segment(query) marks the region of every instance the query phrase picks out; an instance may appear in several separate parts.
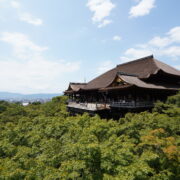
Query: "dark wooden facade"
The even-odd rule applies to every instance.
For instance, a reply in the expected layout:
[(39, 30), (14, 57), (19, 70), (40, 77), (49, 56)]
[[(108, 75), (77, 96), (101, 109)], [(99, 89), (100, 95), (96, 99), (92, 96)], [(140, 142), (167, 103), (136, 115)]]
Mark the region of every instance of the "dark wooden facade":
[(167, 97), (176, 93), (180, 88), (180, 71), (177, 70), (159, 61), (155, 60), (153, 56), (150, 56), (143, 58), (123, 64), (119, 65), (113, 69), (94, 79), (88, 83), (70, 83), (69, 87), (64, 93), (69, 96), (69, 100), (67, 106), (69, 111), (73, 114), (87, 112), (91, 114), (99, 114), (103, 117), (114, 117), (118, 118), (122, 116), (127, 112), (138, 112), (151, 109), (154, 105), (157, 100), (165, 101)]

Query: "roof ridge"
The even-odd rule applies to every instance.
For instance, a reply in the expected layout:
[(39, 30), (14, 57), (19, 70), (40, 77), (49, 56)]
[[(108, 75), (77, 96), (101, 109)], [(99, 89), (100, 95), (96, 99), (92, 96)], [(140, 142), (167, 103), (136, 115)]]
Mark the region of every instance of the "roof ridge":
[(115, 67), (111, 69), (110, 69), (105, 72), (104, 72), (91, 80), (86, 84), (88, 84), (92, 81), (93, 81), (98, 78), (110, 72), (115, 70), (117, 68)]
[[(161, 61), (156, 60), (158, 59), (153, 58), (153, 61), (156, 66), (160, 69), (157, 63), (158, 62), (159, 62)], [(160, 63), (163, 63), (164, 65), (165, 63), (162, 62)]]
[(69, 82), (72, 84), (85, 84), (87, 83), (75, 82)]
[(158, 61), (153, 57), (153, 62), (154, 64), (157, 68), (156, 72), (152, 73), (154, 74), (157, 74), (161, 69), (156, 62)]
[[(156, 59), (154, 59), (154, 61), (156, 65), (159, 69), (160, 70), (164, 71), (164, 72), (168, 73), (166, 70), (161, 67), (160, 68), (160, 64), (164, 66), (172, 69), (176, 71), (179, 71), (180, 72), (179, 70), (172, 66), (170, 66), (170, 65)], [(159, 63), (159, 64), (158, 65), (158, 63)]]
[(127, 62), (120, 64), (119, 64), (115, 67), (118, 67), (124, 65), (133, 63), (139, 61), (149, 59), (154, 59), (153, 53), (152, 55), (146, 56), (142, 58), (137, 59)]

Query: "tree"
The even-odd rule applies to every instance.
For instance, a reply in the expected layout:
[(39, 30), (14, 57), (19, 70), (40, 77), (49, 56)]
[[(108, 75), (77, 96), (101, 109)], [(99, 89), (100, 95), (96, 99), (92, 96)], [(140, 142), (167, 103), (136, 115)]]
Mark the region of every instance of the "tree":
[(65, 105), (67, 97), (57, 97), (44, 104), (31, 104), (25, 107), (18, 104), (0, 102), (0, 179), (14, 180), (29, 179), (37, 180), (41, 179), (52, 180), (57, 179), (71, 180), (75, 179), (94, 180), (120, 180), (155, 180), (157, 179), (178, 180), (180, 172), (179, 159), (180, 130), (179, 123), (180, 117), (179, 94), (169, 98), (166, 103), (158, 102), (155, 107), (152, 113), (144, 112), (135, 114), (129, 113), (118, 121), (102, 119), (98, 116), (91, 117), (87, 114), (73, 116), (69, 116)]

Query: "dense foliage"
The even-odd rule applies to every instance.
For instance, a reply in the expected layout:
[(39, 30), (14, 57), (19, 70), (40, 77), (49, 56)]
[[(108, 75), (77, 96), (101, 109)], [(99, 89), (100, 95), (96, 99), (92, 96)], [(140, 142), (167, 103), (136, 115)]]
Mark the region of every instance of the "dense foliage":
[(45, 104), (33, 103), (25, 107), (19, 104), (13, 104), (2, 101), (0, 103), (0, 180), (19, 180), (23, 179), (30, 180), (56, 180), (60, 179), (69, 180), (73, 179), (96, 180), (148, 180), (180, 180), (180, 168), (179, 164), (180, 160), (179, 152), (180, 138), (180, 129), (179, 125), (180, 117), (180, 94), (169, 98), (166, 103), (158, 102), (154, 108), (153, 113), (145, 112), (134, 114), (129, 113), (118, 121), (101, 119), (97, 116), (91, 117), (86, 114), (81, 116), (71, 117), (68, 114), (65, 107), (66, 97), (55, 97), (52, 101)]

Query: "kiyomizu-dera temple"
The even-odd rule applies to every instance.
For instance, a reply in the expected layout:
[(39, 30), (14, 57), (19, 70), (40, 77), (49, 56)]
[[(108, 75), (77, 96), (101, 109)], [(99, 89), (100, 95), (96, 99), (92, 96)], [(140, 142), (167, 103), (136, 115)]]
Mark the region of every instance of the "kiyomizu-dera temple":
[(95, 114), (96, 113), (104, 117), (119, 117), (123, 116), (127, 112), (138, 112), (153, 109), (154, 103), (158, 100), (165, 101), (168, 96), (178, 93), (177, 92), (180, 88), (180, 71), (175, 69), (172, 67), (157, 60), (153, 56), (149, 56), (126, 63), (118, 65), (114, 68), (103, 74), (99, 76), (87, 83), (70, 83), (68, 89), (63, 93), (69, 96), (69, 100), (67, 106), (69, 111), (73, 114), (87, 112), (91, 114)]

